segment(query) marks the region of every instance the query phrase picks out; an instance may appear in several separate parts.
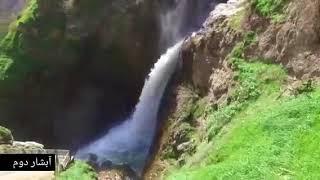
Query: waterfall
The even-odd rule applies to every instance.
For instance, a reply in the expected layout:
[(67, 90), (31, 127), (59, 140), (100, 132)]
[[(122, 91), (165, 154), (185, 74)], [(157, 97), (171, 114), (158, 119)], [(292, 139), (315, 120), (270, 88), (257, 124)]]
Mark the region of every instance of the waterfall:
[(175, 45), (168, 49), (166, 53), (162, 55), (155, 65), (145, 83), (138, 103), (132, 116), (123, 123), (122, 124), (111, 129), (107, 134), (96, 141), (81, 149), (76, 154), (76, 158), (79, 159), (89, 160), (91, 154), (97, 155), (97, 163), (101, 165), (103, 162), (110, 161), (114, 164), (126, 164), (131, 166), (137, 173), (141, 173), (148, 156), (156, 128), (156, 123), (158, 111), (161, 99), (167, 84), (176, 67), (179, 52), (182, 40)]
[(162, 33), (161, 39), (167, 47), (171, 46), (159, 59), (155, 64), (148, 77), (145, 83), (138, 103), (132, 116), (121, 124), (111, 129), (106, 135), (86, 146), (76, 152), (76, 159), (89, 160), (92, 155), (95, 155), (96, 163), (101, 165), (106, 162), (119, 165), (124, 164), (129, 165), (137, 174), (141, 174), (147, 160), (156, 129), (158, 111), (163, 94), (168, 83), (177, 66), (179, 53), (182, 42), (183, 33), (180, 32), (184, 27), (184, 22), (188, 13), (188, 0), (181, 0), (177, 2), (176, 6), (160, 15), (160, 21)]

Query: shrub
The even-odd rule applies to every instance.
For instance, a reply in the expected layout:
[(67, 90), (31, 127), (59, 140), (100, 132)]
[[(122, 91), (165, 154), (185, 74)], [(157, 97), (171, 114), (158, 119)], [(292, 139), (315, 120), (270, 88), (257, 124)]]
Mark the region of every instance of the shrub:
[(259, 13), (264, 16), (267, 17), (271, 18), (272, 20), (277, 22), (282, 21), (283, 17), (284, 19), (283, 13), (284, 7), (288, 0), (252, 0), (251, 2), (253, 6), (258, 12)]
[(97, 174), (92, 167), (84, 162), (80, 161), (75, 161), (69, 168), (58, 175), (57, 180), (96, 180), (97, 178)]

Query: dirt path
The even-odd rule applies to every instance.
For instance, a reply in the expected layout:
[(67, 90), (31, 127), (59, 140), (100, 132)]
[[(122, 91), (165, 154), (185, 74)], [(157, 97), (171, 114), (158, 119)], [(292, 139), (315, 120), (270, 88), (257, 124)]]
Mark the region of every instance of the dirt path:
[(0, 172), (0, 179), (7, 180), (53, 180), (54, 178), (54, 172), (52, 171), (25, 171), (17, 172), (8, 171), (4, 172)]

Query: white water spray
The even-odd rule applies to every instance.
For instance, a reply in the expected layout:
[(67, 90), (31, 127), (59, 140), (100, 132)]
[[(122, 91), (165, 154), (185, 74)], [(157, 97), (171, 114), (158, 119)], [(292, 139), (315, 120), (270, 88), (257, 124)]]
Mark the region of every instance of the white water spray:
[(181, 30), (185, 16), (187, 8), (187, 0), (180, 0), (178, 4), (177, 4), (175, 8), (167, 12), (163, 13), (160, 14), (161, 32), (161, 41), (160, 43), (167, 45), (171, 45), (184, 37), (181, 35)]
[[(76, 154), (76, 158), (86, 160), (90, 159), (90, 154), (96, 155), (98, 164), (101, 164), (107, 161), (110, 161), (114, 164), (127, 164), (139, 174), (141, 174), (147, 160), (154, 136), (156, 131), (157, 117), (160, 103), (166, 87), (171, 77), (175, 70), (178, 63), (178, 57), (182, 41), (175, 43), (183, 37), (180, 30), (184, 28), (184, 21), (186, 20), (188, 12), (188, 0), (177, 0), (175, 8), (160, 15), (161, 33), (161, 41), (167, 46), (177, 43), (175, 45), (167, 49), (167, 52), (163, 54), (155, 65), (145, 83), (138, 103), (132, 116), (120, 125), (113, 128), (107, 134), (96, 141), (81, 149)], [(204, 3), (209, 0), (205, 0)]]
[(104, 136), (96, 141), (81, 149), (76, 154), (76, 158), (81, 159), (88, 160), (90, 154), (94, 154), (98, 157), (97, 162), (102, 163), (108, 160), (115, 164), (126, 164), (131, 166), (137, 173), (141, 173), (148, 156), (149, 152), (154, 136), (156, 128), (157, 116), (161, 100), (168, 82), (175, 70), (178, 60), (179, 51), (182, 44), (182, 40), (175, 45), (167, 50), (165, 54), (161, 56), (149, 75), (149, 77), (146, 81), (141, 94), (139, 101), (132, 116), (122, 124), (113, 128)]

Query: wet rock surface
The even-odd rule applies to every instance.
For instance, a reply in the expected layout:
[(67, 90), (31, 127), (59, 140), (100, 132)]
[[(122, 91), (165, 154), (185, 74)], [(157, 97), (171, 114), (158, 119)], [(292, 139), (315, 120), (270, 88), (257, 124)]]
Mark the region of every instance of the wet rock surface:
[[(215, 107), (228, 101), (229, 92), (233, 85), (234, 81), (234, 73), (227, 60), (228, 56), (234, 47), (243, 37), (242, 27), (245, 32), (253, 31), (257, 33), (257, 39), (255, 44), (247, 49), (244, 55), (247, 59), (256, 58), (270, 60), (274, 63), (281, 64), (287, 69), (294, 80), (288, 80), (288, 86), (283, 91), (283, 96), (297, 95), (302, 92), (307, 92), (311, 91), (313, 82), (309, 79), (319, 77), (318, 70), (319, 56), (319, 2), (310, 0), (306, 2), (298, 1), (292, 1), (288, 7), (288, 20), (278, 23), (272, 23), (270, 19), (260, 16), (251, 9), (249, 5), (237, 0), (232, 0), (228, 3), (219, 5), (209, 16), (201, 29), (188, 37), (183, 47), (181, 56), (183, 62), (182, 77), (182, 81), (174, 91), (172, 98), (174, 102), (170, 107), (171, 112), (167, 118), (168, 122), (160, 140), (160, 149), (157, 153), (153, 162), (147, 171), (145, 179), (161, 179), (164, 172), (168, 169), (184, 165), (183, 159), (192, 151), (193, 142), (188, 134), (189, 131), (194, 135), (202, 134), (204, 121), (193, 117), (189, 118), (189, 114), (185, 115), (180, 112), (194, 112), (194, 110), (182, 104), (194, 104), (190, 98), (183, 96), (189, 93), (187, 93), (179, 87), (191, 86), (191, 90), (198, 93), (189, 96), (197, 98), (199, 96), (206, 100), (207, 103)], [(244, 14), (243, 18), (239, 24), (239, 29), (234, 29), (230, 22), (234, 16), (238, 16), (237, 13), (243, 11), (245, 7), (249, 14)]]
[(124, 166), (120, 167), (114, 167), (109, 169), (103, 170), (98, 173), (98, 179), (105, 180), (141, 180), (132, 170)]
[[(2, 124), (8, 127), (16, 132), (16, 137), (22, 140), (33, 139), (51, 147), (75, 148), (104, 133), (107, 129), (125, 119), (131, 112), (138, 99), (146, 76), (158, 55), (158, 48), (159, 32), (157, 15), (159, 8), (156, 1), (127, 1), (119, 0), (107, 1), (95, 0), (90, 2), (79, 0), (65, 2), (60, 0), (55, 1), (48, 0), (34, 1), (29, 1), (34, 3), (28, 13), (32, 14), (34, 18), (22, 18), (2, 46), (6, 53), (1, 55), (12, 61), (11, 67), (12, 71), (5, 75), (9, 80), (0, 82), (6, 85), (1, 90), (0, 94), (5, 100), (0, 102)], [(6, 2), (15, 3), (12, 1), (1, 1), (1, 7)], [(9, 41), (16, 38), (18, 41)], [(5, 52), (1, 48), (1, 53)]]
[(223, 93), (227, 91), (228, 85), (232, 80), (232, 71), (225, 60), (226, 57), (233, 48), (235, 44), (241, 37), (241, 33), (231, 28), (228, 24), (227, 18), (241, 10), (240, 1), (229, 1), (231, 2), (219, 4), (215, 10), (211, 12), (204, 24), (203, 28), (193, 34), (187, 39), (182, 51), (183, 69), (184, 78), (195, 86), (195, 88), (199, 89), (202, 95), (207, 95), (209, 92), (214, 100), (218, 100)]
[(89, 164), (98, 172), (98, 178), (102, 180), (140, 180), (139, 176), (136, 173), (133, 169), (131, 169), (129, 165), (124, 165), (126, 164), (121, 165), (117, 165), (112, 163), (112, 161), (106, 160), (102, 162), (98, 162), (98, 158), (97, 155), (93, 154), (89, 154), (89, 156), (87, 162)]

